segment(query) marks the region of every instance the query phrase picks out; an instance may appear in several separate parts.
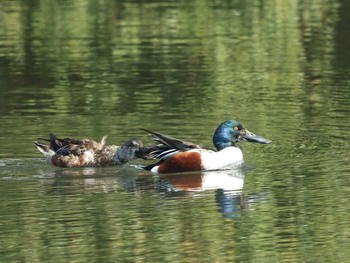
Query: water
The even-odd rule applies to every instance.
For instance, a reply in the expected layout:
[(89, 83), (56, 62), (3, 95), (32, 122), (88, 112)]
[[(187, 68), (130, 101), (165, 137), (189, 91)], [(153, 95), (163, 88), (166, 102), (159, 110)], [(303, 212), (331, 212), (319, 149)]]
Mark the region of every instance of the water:
[[(349, 181), (350, 93), (349, 4), (342, 0), (284, 2), (226, 1), (79, 1), (59, 3), (52, 1), (0, 1), (0, 245), (1, 261), (8, 262), (232, 262), (349, 262)], [(273, 141), (270, 145), (241, 144), (245, 160), (244, 167), (227, 171), (155, 176), (132, 167), (145, 161), (137, 161), (123, 166), (102, 168), (62, 169), (49, 166), (34, 147), (33, 141), (54, 131), (58, 136), (99, 139), (108, 133), (108, 143), (119, 144), (133, 136), (150, 143), (150, 137), (138, 128), (146, 128), (212, 147), (211, 137), (218, 124), (226, 119), (238, 119), (250, 130)]]

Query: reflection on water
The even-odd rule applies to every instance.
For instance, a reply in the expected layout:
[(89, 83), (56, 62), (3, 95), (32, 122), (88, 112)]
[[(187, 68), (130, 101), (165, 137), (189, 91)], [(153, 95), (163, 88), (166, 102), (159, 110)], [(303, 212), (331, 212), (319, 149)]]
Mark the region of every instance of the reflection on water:
[[(30, 253), (25, 255), (20, 252), (28, 249), (27, 241), (35, 239), (34, 246), (38, 247), (47, 242), (48, 249), (43, 250), (39, 257), (44, 260), (49, 257), (46, 253), (52, 255), (70, 247), (67, 253), (78, 253), (83, 259), (93, 253), (106, 253), (101, 257), (105, 260), (111, 260), (117, 257), (139, 257), (143, 260), (154, 259), (160, 260), (164, 257), (174, 258), (175, 251), (184, 250), (180, 259), (192, 256), (193, 250), (200, 250), (202, 246), (195, 241), (203, 235), (209, 240), (216, 240), (223, 235), (229, 236), (229, 233), (223, 233), (224, 218), (238, 218), (243, 208), (242, 193), (244, 169), (203, 173), (187, 173), (187, 181), (184, 174), (157, 177), (129, 166), (100, 168), (68, 169), (59, 169), (47, 166), (45, 160), (23, 160), (20, 168), (15, 169), (23, 172), (35, 162), (36, 170), (35, 175), (24, 177), (9, 176), (1, 178), (0, 185), (5, 183), (10, 187), (1, 193), (1, 199), (17, 205), (13, 210), (2, 201), (3, 221), (6, 225), (1, 234), (6, 240), (3, 249), (9, 250), (12, 242), (16, 242), (20, 235), (24, 243), (12, 251), (27, 258), (34, 258)], [(3, 160), (4, 170), (10, 171), (15, 165), (13, 160)], [(213, 249), (225, 253), (224, 259), (232, 256), (231, 252), (227, 252), (217, 244)], [(101, 247), (92, 249), (91, 244), (99, 243)], [(17, 216), (16, 223), (10, 220)], [(187, 244), (185, 248), (181, 247), (184, 241)], [(216, 258), (216, 251), (210, 258)]]
[(202, 191), (214, 189), (221, 189), (229, 191), (241, 191), (243, 188), (243, 171), (241, 167), (230, 170), (214, 171), (191, 173), (164, 175), (160, 175), (160, 179), (164, 180), (173, 185), (173, 189), (187, 191)]
[(176, 197), (190, 195), (195, 196), (199, 196), (203, 191), (205, 196), (207, 190), (214, 190), (216, 202), (222, 212), (227, 216), (232, 217), (237, 216), (240, 209), (244, 207), (242, 197), (242, 193), (244, 182), (243, 168), (240, 167), (236, 169), (220, 171), (198, 172), (190, 173), (153, 176), (147, 172), (140, 172), (136, 176), (136, 170), (128, 168), (110, 169), (88, 168), (79, 169), (39, 170), (40, 174), (37, 178), (40, 182), (46, 193), (50, 195), (73, 195), (90, 192), (96, 193), (101, 192), (105, 193), (117, 191), (124, 191), (138, 194), (147, 191), (164, 194), (166, 198)]
[(167, 190), (179, 192), (189, 191), (199, 193), (198, 191), (214, 190), (215, 199), (219, 208), (219, 211), (228, 217), (235, 217), (239, 215), (240, 209), (243, 209), (243, 205), (242, 194), (244, 182), (244, 176), (242, 167), (237, 169), (221, 171), (214, 171), (197, 173), (164, 175), (160, 176), (160, 180)]

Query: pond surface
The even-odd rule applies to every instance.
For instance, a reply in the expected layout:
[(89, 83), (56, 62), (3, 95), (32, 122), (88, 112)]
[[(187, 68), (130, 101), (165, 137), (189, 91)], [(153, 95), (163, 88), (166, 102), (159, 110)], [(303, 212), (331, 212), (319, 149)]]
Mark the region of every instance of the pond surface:
[[(350, 179), (350, 120), (350, 29), (349, 2), (344, 0), (284, 1), (73, 1), (0, 1), (0, 261), (15, 262), (350, 262)], [(62, 137), (99, 139), (107, 133), (110, 144), (120, 144), (134, 136), (148, 143), (151, 139), (139, 128), (146, 128), (212, 147), (212, 134), (219, 123), (230, 119), (240, 120), (249, 130), (274, 141), (268, 145), (240, 143), (246, 164), (233, 170), (158, 176), (136, 169), (135, 165), (146, 162), (137, 160), (122, 166), (99, 168), (63, 169), (50, 166), (35, 148), (32, 142), (53, 132)]]

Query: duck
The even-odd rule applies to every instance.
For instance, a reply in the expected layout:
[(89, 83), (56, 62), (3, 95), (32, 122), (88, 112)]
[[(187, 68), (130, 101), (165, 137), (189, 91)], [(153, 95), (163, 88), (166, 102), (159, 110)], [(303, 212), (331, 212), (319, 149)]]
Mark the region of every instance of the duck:
[(130, 139), (121, 145), (120, 146), (114, 145), (107, 145), (106, 140), (107, 136), (104, 136), (99, 142), (94, 140), (86, 139), (79, 140), (70, 138), (59, 139), (54, 133), (49, 133), (49, 139), (38, 138), (38, 140), (44, 141), (50, 143), (46, 143), (35, 141), (34, 144), (48, 162), (54, 166), (65, 168), (76, 167), (97, 167), (113, 165), (119, 165), (124, 164), (137, 158), (148, 159), (147, 154), (144, 149), (142, 141), (135, 139)]
[(238, 142), (243, 141), (265, 144), (271, 143), (272, 141), (259, 136), (249, 131), (239, 122), (235, 120), (228, 120), (221, 123), (216, 129), (213, 136), (213, 143), (216, 149), (211, 149), (198, 144), (188, 142), (156, 132), (146, 129), (141, 129), (150, 134), (158, 144), (152, 147), (148, 147), (148, 153), (152, 155), (154, 159), (158, 159), (157, 163), (141, 166), (142, 169), (149, 171), (155, 174), (179, 173), (197, 171), (208, 171), (225, 169), (243, 163), (243, 154), (240, 148), (236, 147)]

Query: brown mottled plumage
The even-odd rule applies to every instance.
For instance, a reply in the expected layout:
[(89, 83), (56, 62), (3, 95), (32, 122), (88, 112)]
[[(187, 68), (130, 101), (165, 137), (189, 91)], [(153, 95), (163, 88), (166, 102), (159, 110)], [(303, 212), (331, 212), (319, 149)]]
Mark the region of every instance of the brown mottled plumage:
[(49, 145), (37, 142), (34, 143), (38, 149), (44, 156), (48, 162), (55, 166), (62, 167), (76, 167), (99, 166), (118, 165), (123, 164), (136, 158), (149, 159), (145, 152), (142, 142), (136, 139), (130, 139), (121, 146), (111, 145), (106, 145), (106, 136), (103, 137), (100, 142), (85, 139), (79, 140), (68, 138), (60, 139), (51, 133), (49, 139), (40, 139), (51, 143)]

